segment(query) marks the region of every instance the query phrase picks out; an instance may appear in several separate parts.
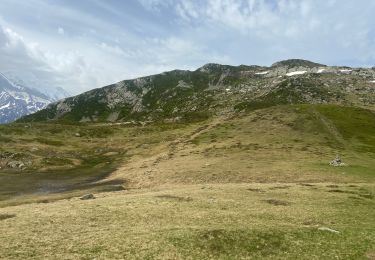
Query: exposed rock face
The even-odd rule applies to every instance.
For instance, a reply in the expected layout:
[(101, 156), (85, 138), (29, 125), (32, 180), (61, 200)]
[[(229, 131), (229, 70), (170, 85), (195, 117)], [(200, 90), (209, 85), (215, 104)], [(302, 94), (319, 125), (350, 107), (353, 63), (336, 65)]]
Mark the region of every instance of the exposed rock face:
[(58, 117), (65, 114), (66, 113), (70, 112), (71, 111), (71, 107), (66, 103), (65, 103), (64, 100), (61, 101), (56, 104), (56, 116)]
[(256, 109), (269, 106), (273, 104), (330, 103), (375, 108), (375, 75), (374, 69), (360, 68), (332, 67), (303, 60), (289, 60), (276, 63), (270, 67), (252, 66), (232, 66), (216, 64), (207, 64), (195, 71), (186, 71), (176, 70), (138, 79), (122, 81), (99, 89), (95, 89), (74, 97), (67, 98), (57, 103), (51, 104), (47, 108), (32, 115), (24, 117), (21, 121), (42, 121), (50, 119), (58, 120), (60, 119), (85, 122), (94, 121), (102, 122), (157, 121), (179, 117), (181, 121), (206, 118), (214, 114), (223, 114), (246, 109)]

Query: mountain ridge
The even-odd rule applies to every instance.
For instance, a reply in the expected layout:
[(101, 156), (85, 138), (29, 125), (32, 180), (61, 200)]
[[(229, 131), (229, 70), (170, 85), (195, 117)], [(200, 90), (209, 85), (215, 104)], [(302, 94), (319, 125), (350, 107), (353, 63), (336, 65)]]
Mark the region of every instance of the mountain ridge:
[[(278, 62), (269, 67), (250, 65), (233, 66), (209, 63), (193, 71), (185, 70), (175, 70), (129, 80), (125, 80), (52, 103), (47, 108), (19, 120), (24, 122), (58, 120), (82, 122), (148, 121), (158, 121), (162, 120), (183, 121), (204, 118), (230, 110), (235, 112), (239, 107), (246, 108), (252, 107), (254, 103), (262, 103), (261, 107), (272, 105), (291, 103), (332, 103), (346, 105), (354, 105), (373, 109), (375, 97), (374, 88), (375, 70), (368, 68), (354, 68), (329, 66), (304, 60), (293, 59)], [(245, 101), (250, 105), (243, 105)]]

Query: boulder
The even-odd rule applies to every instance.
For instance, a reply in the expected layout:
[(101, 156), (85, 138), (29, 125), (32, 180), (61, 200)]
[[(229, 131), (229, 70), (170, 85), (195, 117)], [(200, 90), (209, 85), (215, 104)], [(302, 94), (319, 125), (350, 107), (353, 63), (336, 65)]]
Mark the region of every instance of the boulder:
[(333, 166), (337, 167), (338, 166), (345, 166), (346, 164), (342, 162), (342, 161), (339, 155), (337, 155), (335, 159), (330, 162), (330, 165)]

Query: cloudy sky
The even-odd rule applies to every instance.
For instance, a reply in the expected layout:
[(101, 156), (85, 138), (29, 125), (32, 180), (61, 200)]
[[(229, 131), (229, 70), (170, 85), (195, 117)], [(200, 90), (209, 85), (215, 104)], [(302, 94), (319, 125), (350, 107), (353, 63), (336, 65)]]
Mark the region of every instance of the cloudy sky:
[(375, 66), (375, 0), (123, 0), (0, 0), (0, 71), (17, 77), (33, 87), (44, 86), (62, 87), (74, 94), (121, 80), (160, 72), (173, 69), (195, 69), (209, 62), (238, 65), (243, 64), (269, 65), (278, 60), (290, 58), (302, 58), (331, 65)]

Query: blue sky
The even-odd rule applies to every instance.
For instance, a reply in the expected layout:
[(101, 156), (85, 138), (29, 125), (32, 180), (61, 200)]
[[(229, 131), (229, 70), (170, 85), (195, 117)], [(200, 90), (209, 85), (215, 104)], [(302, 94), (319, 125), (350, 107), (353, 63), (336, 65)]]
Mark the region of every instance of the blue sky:
[(242, 64), (269, 65), (276, 61), (289, 58), (302, 58), (331, 65), (375, 66), (375, 0), (369, 0), (123, 0), (49, 0), (0, 0), (0, 71), (22, 79), (31, 86), (60, 86), (74, 94), (125, 79), (152, 74), (174, 69), (194, 69), (208, 62), (212, 62), (237, 65)]

